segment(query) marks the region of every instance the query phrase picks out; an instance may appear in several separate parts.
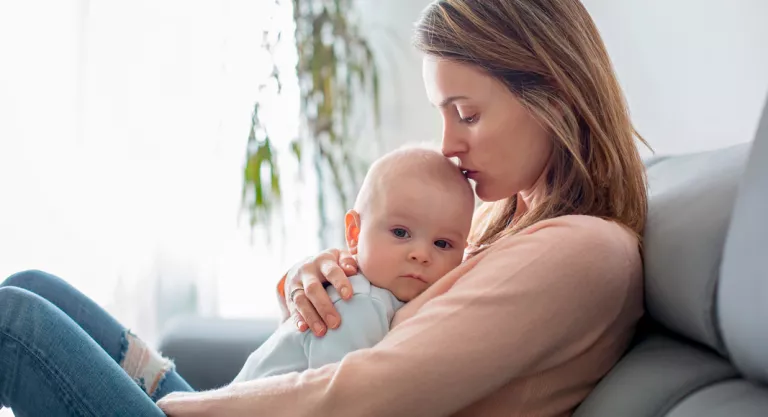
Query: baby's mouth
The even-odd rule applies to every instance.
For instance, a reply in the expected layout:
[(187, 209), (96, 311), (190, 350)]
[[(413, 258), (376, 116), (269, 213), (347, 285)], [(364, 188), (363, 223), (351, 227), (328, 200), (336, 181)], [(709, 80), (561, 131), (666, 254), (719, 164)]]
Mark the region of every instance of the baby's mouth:
[(426, 281), (421, 275), (415, 274), (405, 274), (407, 275), (403, 275), (403, 277), (414, 279), (421, 281), (425, 283), (426, 283)]

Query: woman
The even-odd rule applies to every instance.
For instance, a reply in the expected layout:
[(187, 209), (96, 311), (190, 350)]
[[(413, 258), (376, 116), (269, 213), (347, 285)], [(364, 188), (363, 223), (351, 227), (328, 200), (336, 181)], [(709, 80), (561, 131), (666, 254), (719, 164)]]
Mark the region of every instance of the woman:
[[(441, 0), (429, 5), (417, 26), (416, 45), (424, 54), (423, 74), (428, 96), (443, 117), (443, 153), (458, 159), (467, 176), (475, 181), (477, 196), (486, 202), (476, 214), (471, 247), (465, 262), (397, 313), (390, 334), (374, 348), (354, 352), (339, 363), (308, 371), (235, 384), (206, 393), (172, 393), (157, 403), (170, 416), (444, 416), (562, 416), (569, 415), (624, 352), (642, 311), (641, 235), (646, 217), (645, 173), (633, 140), (636, 135), (600, 36), (579, 0)], [(297, 326), (322, 334), (328, 329), (343, 325), (322, 288), (327, 280), (343, 295), (357, 266), (347, 253), (331, 249), (292, 269), (279, 288)], [(119, 378), (124, 352), (98, 359), (98, 371), (109, 377), (97, 383), (32, 364), (29, 372), (48, 376), (51, 391), (63, 381), (74, 386), (45, 396), (77, 410), (98, 402), (102, 391), (120, 390), (121, 401), (142, 407), (141, 390), (128, 388), (131, 378)], [(165, 381), (149, 390), (154, 398), (162, 398), (167, 391), (186, 390), (181, 379), (160, 360), (156, 361)], [(87, 339), (81, 351), (91, 353), (104, 341), (86, 326), (78, 340)], [(125, 333), (115, 322), (109, 341)], [(25, 290), (16, 290), (14, 299), (32, 299)], [(0, 381), (0, 396), (16, 381)], [(128, 338), (128, 354), (137, 339)], [(26, 387), (29, 396), (36, 388)]]

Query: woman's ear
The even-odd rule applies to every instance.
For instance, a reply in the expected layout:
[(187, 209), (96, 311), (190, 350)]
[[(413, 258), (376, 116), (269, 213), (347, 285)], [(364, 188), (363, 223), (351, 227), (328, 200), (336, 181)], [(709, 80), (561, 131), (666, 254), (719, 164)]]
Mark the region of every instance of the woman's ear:
[(352, 255), (356, 255), (359, 242), (360, 226), (360, 218), (359, 213), (354, 210), (349, 210), (345, 216), (345, 238), (347, 243), (348, 249)]

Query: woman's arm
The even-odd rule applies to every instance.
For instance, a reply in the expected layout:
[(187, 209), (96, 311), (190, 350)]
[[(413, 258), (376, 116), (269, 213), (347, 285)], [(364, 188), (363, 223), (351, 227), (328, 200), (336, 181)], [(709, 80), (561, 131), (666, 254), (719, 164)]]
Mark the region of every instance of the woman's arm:
[(619, 314), (630, 291), (639, 287), (631, 281), (636, 274), (630, 269), (639, 267), (626, 243), (617, 237), (618, 226), (601, 225), (597, 219), (586, 222), (552, 221), (532, 233), (506, 239), (484, 254), (470, 271), (463, 275), (449, 291), (425, 304), (416, 315), (397, 326), (376, 347), (351, 353), (340, 362), (317, 369), (238, 384), (208, 393), (172, 398), (159, 404), (170, 415), (187, 416), (206, 415), (308, 416), (332, 415), (336, 417), (379, 416), (415, 416), (424, 417), (449, 415), (490, 394), (513, 378), (533, 374), (562, 363), (582, 353), (595, 342)]

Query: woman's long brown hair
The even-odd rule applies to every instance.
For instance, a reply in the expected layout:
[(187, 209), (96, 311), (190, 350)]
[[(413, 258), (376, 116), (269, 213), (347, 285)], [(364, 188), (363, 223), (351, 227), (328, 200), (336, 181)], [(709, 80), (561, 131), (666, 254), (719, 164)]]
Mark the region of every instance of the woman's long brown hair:
[(505, 83), (529, 111), (547, 126), (552, 133), (554, 142), (550, 170), (547, 175), (547, 191), (543, 201), (512, 222), (516, 209), (516, 196), (483, 205), (476, 215), (470, 244), (482, 247), (542, 220), (570, 214), (592, 215), (615, 221), (633, 231), (641, 239), (647, 212), (647, 191), (645, 170), (634, 139), (648, 145), (632, 126), (627, 105), (599, 32), (580, 0), (438, 0), (427, 7), (416, 27), (415, 46), (425, 54), (445, 58), (476, 66)]

